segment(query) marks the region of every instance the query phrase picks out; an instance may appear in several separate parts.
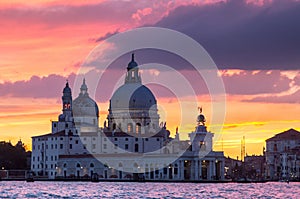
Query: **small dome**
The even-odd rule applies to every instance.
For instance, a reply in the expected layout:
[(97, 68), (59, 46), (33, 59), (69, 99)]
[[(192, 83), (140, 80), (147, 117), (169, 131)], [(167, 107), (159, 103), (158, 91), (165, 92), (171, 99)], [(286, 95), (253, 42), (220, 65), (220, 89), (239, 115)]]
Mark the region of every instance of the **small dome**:
[(135, 62), (134, 57), (134, 53), (132, 54), (132, 58), (131, 62), (128, 63), (127, 71), (128, 70), (130, 70), (138, 66), (137, 62)]
[(155, 108), (156, 110), (156, 104), (157, 102), (153, 94), (150, 90), (150, 89), (143, 85), (139, 83), (133, 83), (135, 84), (130, 83), (132, 84), (125, 84), (118, 88), (114, 93), (111, 99), (111, 108), (112, 110), (123, 109), (127, 110), (130, 109), (149, 110), (151, 108)]
[(197, 120), (197, 122), (202, 122), (202, 123), (206, 121), (205, 116), (203, 114), (199, 114), (201, 115), (198, 115)]
[(73, 113), (74, 117), (82, 117), (86, 116), (93, 117), (99, 117), (99, 109), (97, 103), (86, 94), (87, 95), (79, 95), (73, 102)]
[(88, 89), (84, 78), (80, 89), (81, 91), (79, 95), (73, 102), (73, 113), (74, 117), (99, 117), (99, 109), (97, 104), (94, 100), (90, 98), (87, 92)]

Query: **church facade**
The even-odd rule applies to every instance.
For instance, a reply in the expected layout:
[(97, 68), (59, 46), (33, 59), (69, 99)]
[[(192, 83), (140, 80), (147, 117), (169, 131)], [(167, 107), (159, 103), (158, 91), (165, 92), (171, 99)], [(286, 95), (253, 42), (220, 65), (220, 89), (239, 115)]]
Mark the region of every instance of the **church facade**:
[(62, 103), (62, 112), (57, 121), (52, 121), (52, 133), (32, 137), (32, 153), (31, 170), (38, 176), (54, 179), (65, 179), (72, 178), (76, 179), (89, 178), (96, 175), (100, 180), (110, 179), (127, 180), (139, 179), (148, 180), (174, 180), (178, 181), (189, 180), (193, 181), (210, 180), (224, 180), (224, 153), (213, 151), (213, 133), (209, 132), (205, 124), (205, 118), (201, 110), (197, 120), (197, 124), (194, 131), (189, 134), (190, 140), (179, 140), (180, 133), (176, 129), (176, 135), (173, 139), (165, 124), (159, 123), (159, 116), (157, 106), (157, 101), (150, 89), (143, 85), (138, 65), (133, 55), (128, 65), (124, 84), (116, 90), (110, 100), (107, 119), (103, 127), (98, 127), (99, 115), (99, 109), (96, 102), (88, 96), (88, 88), (84, 79), (81, 87), (79, 96), (73, 100), (71, 88), (67, 82), (63, 90)]

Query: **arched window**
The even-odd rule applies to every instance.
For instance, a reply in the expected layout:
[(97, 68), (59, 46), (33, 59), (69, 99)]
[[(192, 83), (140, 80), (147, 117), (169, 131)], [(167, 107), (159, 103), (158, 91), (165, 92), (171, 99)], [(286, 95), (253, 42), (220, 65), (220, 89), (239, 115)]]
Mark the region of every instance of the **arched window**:
[(65, 162), (63, 166), (65, 169), (67, 166), (67, 164)]
[(90, 163), (90, 167), (93, 168), (94, 166), (94, 164), (92, 163)]
[(81, 167), (79, 163), (77, 163), (76, 167), (79, 168)]
[(131, 128), (133, 128), (132, 123), (128, 123), (127, 128), (127, 132), (130, 133), (131, 133), (133, 129)]
[(117, 129), (116, 128), (116, 123), (113, 123), (113, 130)]
[(139, 145), (137, 144), (135, 144), (135, 152), (139, 152)]
[(140, 123), (136, 123), (136, 132), (137, 134), (141, 133), (141, 124)]

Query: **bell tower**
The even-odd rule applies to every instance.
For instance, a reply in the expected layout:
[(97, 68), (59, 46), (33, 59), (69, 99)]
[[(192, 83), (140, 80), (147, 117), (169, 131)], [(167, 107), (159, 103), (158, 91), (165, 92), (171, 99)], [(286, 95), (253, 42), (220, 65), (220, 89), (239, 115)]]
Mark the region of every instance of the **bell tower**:
[(62, 102), (63, 108), (62, 106), (63, 115), (67, 116), (65, 117), (67, 118), (71, 118), (72, 116), (72, 95), (71, 90), (69, 86), (69, 84), (67, 81), (65, 88), (63, 90)]
[(62, 114), (59, 115), (58, 120), (59, 121), (52, 121), (52, 132), (53, 134), (65, 130), (67, 134), (69, 132), (73, 126), (74, 120), (73, 122), (72, 103), (72, 96), (71, 89), (69, 86), (68, 80), (67, 82), (64, 89), (63, 88), (62, 103)]

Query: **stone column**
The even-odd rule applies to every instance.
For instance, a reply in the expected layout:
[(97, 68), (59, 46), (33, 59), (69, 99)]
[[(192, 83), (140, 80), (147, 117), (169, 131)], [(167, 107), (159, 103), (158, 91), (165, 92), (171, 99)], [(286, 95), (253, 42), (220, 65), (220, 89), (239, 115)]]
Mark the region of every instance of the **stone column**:
[(190, 180), (194, 180), (194, 174), (195, 176), (194, 170), (195, 166), (194, 165), (194, 160), (191, 160), (190, 174)]
[(225, 168), (225, 164), (223, 159), (220, 164), (220, 174), (221, 180), (225, 180), (224, 179), (225, 175), (224, 177)]
[(180, 166), (179, 168), (180, 170), (180, 179), (183, 180), (184, 180), (184, 160), (181, 160), (180, 163), (179, 167)]
[(167, 167), (167, 179), (169, 179), (169, 169), (170, 171), (169, 166), (171, 165), (167, 165), (166, 169)]
[[(212, 171), (213, 169), (212, 176), (215, 177), (216, 175), (216, 162), (214, 161), (212, 161), (212, 166), (213, 164)], [(215, 180), (215, 178), (212, 179)]]
[(177, 174), (178, 179), (181, 179), (181, 162), (179, 159), (177, 164), (178, 166), (178, 176)]
[(208, 173), (207, 176), (208, 174), (207, 178), (208, 180), (212, 180), (212, 161), (211, 160), (207, 160), (209, 161), (208, 167), (210, 168), (207, 169)]
[[(202, 160), (199, 160), (199, 179), (202, 180)], [(200, 176), (201, 176), (201, 177), (200, 178)]]
[(195, 180), (199, 180), (199, 160), (197, 160), (199, 159), (195, 160), (195, 174), (194, 177), (195, 175)]
[(173, 164), (172, 167), (172, 179), (174, 179), (175, 178), (174, 174), (175, 164)]

